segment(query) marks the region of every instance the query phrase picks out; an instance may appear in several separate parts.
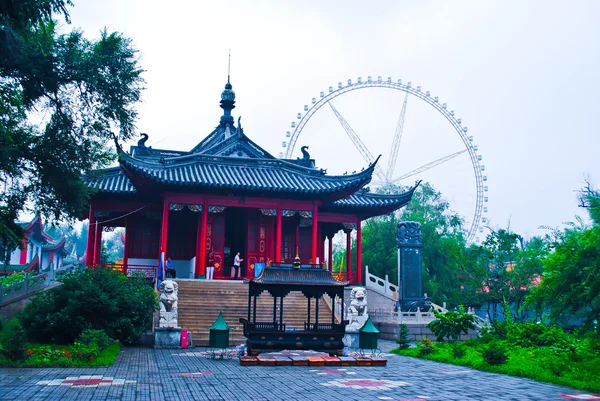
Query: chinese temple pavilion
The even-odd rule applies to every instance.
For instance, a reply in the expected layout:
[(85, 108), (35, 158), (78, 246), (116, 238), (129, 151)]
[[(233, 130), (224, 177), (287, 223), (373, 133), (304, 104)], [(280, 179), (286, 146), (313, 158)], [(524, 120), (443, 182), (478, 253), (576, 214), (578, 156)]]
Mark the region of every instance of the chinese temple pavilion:
[(60, 269), (65, 265), (75, 263), (77, 260), (69, 256), (72, 249), (72, 244), (67, 244), (65, 236), (62, 234), (51, 236), (45, 229), (41, 217), (35, 216), (31, 221), (17, 223), (24, 229), (24, 236), (21, 249), (14, 249), (10, 254), (8, 260), (0, 262), (7, 265), (0, 271), (0, 275), (10, 274), (20, 272), (34, 272)]
[[(332, 259), (332, 237), (342, 229), (347, 235), (347, 279), (355, 283), (362, 281), (361, 234), (361, 220), (392, 212), (409, 203), (416, 186), (403, 193), (391, 195), (373, 194), (362, 188), (370, 182), (376, 161), (359, 173), (339, 176), (329, 175), (317, 166), (303, 147), (303, 157), (296, 159), (277, 159), (245, 135), (239, 117), (236, 125), (231, 113), (235, 106), (235, 94), (228, 80), (221, 95), (220, 106), (224, 112), (217, 127), (189, 151), (154, 149), (146, 145), (147, 134), (127, 153), (118, 146), (119, 166), (95, 172), (85, 179), (96, 191), (90, 202), (87, 265), (99, 264), (101, 233), (114, 227), (126, 227), (126, 234), (123, 269), (148, 268), (154, 269), (168, 257), (179, 278), (203, 278), (205, 274), (210, 251), (214, 260), (214, 278), (229, 278), (234, 255), (240, 251), (242, 262), (242, 277), (255, 277), (255, 267), (293, 260), (297, 252), (303, 264), (321, 264)], [(357, 251), (355, 274), (351, 266), (351, 233), (356, 229)], [(325, 254), (325, 240), (329, 242), (327, 258)]]

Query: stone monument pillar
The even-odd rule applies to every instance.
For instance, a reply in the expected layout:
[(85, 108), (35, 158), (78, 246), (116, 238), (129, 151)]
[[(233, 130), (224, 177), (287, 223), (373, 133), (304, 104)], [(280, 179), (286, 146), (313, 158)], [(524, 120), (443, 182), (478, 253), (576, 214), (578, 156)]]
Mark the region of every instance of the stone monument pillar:
[(179, 348), (181, 343), (181, 329), (178, 325), (178, 284), (173, 280), (166, 279), (160, 284), (160, 296), (159, 327), (155, 327), (155, 339), (154, 348)]
[(408, 306), (423, 299), (422, 284), (422, 249), (423, 245), (421, 233), (421, 224), (417, 222), (404, 221), (398, 223), (396, 238), (396, 242), (398, 249), (398, 268), (400, 293), (399, 300), (403, 311), (407, 310)]

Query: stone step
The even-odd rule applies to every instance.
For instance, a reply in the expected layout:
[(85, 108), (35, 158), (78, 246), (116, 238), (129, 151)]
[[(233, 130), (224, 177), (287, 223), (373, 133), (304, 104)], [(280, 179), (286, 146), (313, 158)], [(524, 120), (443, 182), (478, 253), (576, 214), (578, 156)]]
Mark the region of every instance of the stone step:
[[(231, 328), (230, 335), (230, 345), (237, 345), (244, 343), (243, 328), (239, 321), (240, 317), (247, 318), (248, 310), (248, 286), (241, 281), (213, 281), (177, 279), (179, 285), (178, 320), (180, 326), (192, 333), (193, 343), (197, 346), (208, 346), (209, 329), (221, 311), (226, 321)], [(284, 321), (289, 328), (302, 328), (307, 319), (307, 299), (300, 293), (291, 293), (284, 300)], [(257, 320), (267, 322), (272, 320), (273, 300), (268, 294), (264, 293), (257, 300)], [(319, 320), (323, 322), (330, 320), (331, 311), (322, 299), (319, 303)], [(314, 300), (311, 304), (311, 320), (314, 321), (315, 313), (315, 305)], [(277, 318), (279, 318), (279, 299), (277, 305)]]

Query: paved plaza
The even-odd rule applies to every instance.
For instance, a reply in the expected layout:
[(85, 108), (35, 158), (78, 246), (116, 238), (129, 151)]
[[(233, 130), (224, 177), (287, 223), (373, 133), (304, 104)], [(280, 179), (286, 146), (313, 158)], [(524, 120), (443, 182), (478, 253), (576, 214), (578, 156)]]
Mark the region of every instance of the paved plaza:
[[(86, 368), (0, 369), (0, 400), (120, 400), (124, 401), (145, 400), (340, 400), (408, 400), (415, 401), (438, 400), (486, 400), (493, 401), (508, 400), (515, 401), (538, 400), (600, 400), (600, 396), (559, 386), (535, 382), (531, 380), (477, 371), (461, 367), (387, 354), (388, 367), (241, 367), (237, 359), (223, 361), (207, 359), (202, 355), (203, 348), (193, 348), (185, 350), (155, 350), (147, 348), (124, 348), (113, 367)], [(391, 344), (384, 341), (383, 350), (389, 349)]]

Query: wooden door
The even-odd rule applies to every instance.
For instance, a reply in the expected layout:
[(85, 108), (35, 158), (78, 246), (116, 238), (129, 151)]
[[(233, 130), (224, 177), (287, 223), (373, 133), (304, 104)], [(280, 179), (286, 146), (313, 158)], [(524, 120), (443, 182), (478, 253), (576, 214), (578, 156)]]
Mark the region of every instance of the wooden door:
[(230, 275), (229, 269), (224, 264), (224, 251), (225, 229), (225, 217), (223, 213), (215, 214), (209, 213), (207, 225), (207, 234), (206, 251), (209, 252), (212, 250), (215, 261), (215, 265), (214, 278), (221, 278), (224, 276), (229, 277)]

